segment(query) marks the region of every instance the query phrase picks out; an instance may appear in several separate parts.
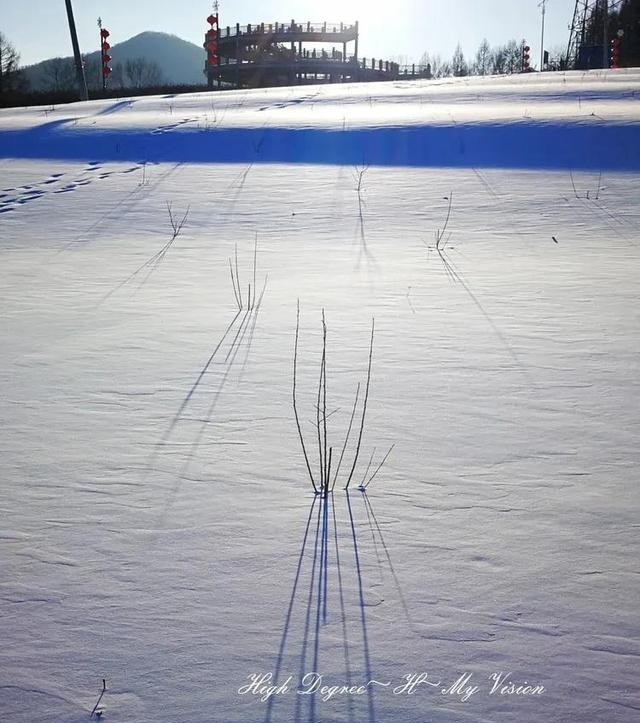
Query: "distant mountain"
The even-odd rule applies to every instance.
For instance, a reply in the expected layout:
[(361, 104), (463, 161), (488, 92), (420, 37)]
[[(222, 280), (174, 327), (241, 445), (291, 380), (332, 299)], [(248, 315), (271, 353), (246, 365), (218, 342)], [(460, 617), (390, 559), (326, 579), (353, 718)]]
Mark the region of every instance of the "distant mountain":
[[(203, 48), (171, 34), (147, 31), (120, 43), (114, 44), (109, 52), (112, 57), (111, 66), (114, 72), (109, 85), (124, 86), (137, 85), (126, 75), (126, 62), (142, 58), (149, 64), (155, 64), (160, 73), (162, 84), (205, 84), (204, 72), (205, 54)], [(74, 85), (73, 57), (49, 59), (23, 69), (32, 90), (62, 90)], [(97, 87), (100, 82), (100, 50), (84, 54), (87, 78), (90, 86)]]

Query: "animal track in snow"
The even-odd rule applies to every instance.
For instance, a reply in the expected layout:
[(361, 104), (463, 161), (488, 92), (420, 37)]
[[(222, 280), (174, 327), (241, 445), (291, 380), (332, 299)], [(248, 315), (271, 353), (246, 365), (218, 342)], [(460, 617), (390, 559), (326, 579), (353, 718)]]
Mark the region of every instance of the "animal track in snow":
[(155, 129), (150, 133), (154, 135), (161, 134), (173, 130), (183, 125), (196, 122), (198, 118), (186, 118), (182, 120), (175, 123), (169, 124), (164, 126), (160, 126)]
[(92, 171), (100, 171), (104, 167), (97, 161), (88, 162), (86, 167), (80, 171), (76, 178), (62, 185), (65, 173), (57, 173), (51, 174), (45, 179), (37, 183), (2, 189), (0, 196), (0, 213), (6, 213), (15, 210), (19, 207), (50, 193), (59, 194), (72, 192), (81, 187), (89, 185), (97, 179), (102, 181), (115, 173), (130, 173), (139, 169), (143, 164), (137, 164), (121, 171), (106, 171), (96, 176)]

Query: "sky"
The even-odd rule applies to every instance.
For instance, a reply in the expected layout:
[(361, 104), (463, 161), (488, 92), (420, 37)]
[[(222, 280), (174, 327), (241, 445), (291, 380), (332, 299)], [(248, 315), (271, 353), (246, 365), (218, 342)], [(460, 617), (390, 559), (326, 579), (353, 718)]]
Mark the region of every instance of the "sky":
[[(493, 45), (506, 43), (510, 38), (525, 39), (531, 47), (532, 66), (539, 64), (541, 25), (540, 0), (394, 0), (388, 3), (377, 0), (326, 0), (322, 3), (296, 0), (220, 0), (220, 26), (248, 23), (298, 21), (360, 22), (360, 56), (418, 62), (424, 52), (450, 58), (459, 41), (466, 57), (472, 57), (484, 37)], [(100, 15), (111, 34), (110, 41), (115, 44), (146, 30), (169, 32), (201, 46), (213, 3), (202, 0), (180, 0), (176, 2), (152, 0), (111, 0), (104, 2), (89, 0), (74, 0), (73, 5), (82, 53), (98, 49), (97, 19)], [(30, 0), (26, 2), (0, 0), (0, 30), (21, 55), (23, 66), (51, 57), (72, 55), (72, 51), (64, 0)], [(546, 0), (545, 49), (566, 48), (575, 1), (571, 0)]]

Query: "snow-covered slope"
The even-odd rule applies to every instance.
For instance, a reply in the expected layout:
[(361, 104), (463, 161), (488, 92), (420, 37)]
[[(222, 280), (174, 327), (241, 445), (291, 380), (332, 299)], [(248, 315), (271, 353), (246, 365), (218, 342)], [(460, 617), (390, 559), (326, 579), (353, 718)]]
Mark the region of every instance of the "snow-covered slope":
[[(366, 85), (314, 86), (126, 100), (0, 111), (0, 182), (2, 475), (0, 721), (86, 721), (98, 700), (107, 721), (216, 723), (365, 721), (369, 723), (634, 721), (638, 714), (637, 472), (639, 456), (640, 71)], [(300, 304), (296, 400), (313, 476), (318, 480), (318, 385), (322, 353), (322, 309), (326, 319), (326, 427), (336, 472), (358, 388), (358, 405), (332, 497), (313, 496), (291, 404), (298, 299)], [(349, 494), (343, 490), (354, 460), (365, 393), (372, 316), (376, 327), (364, 430)], [(272, 675), (283, 687), (268, 699), (245, 687), (251, 675)], [(329, 685), (350, 686), (352, 691), (307, 695), (313, 670)], [(392, 452), (363, 495), (356, 487), (372, 476), (392, 445)], [(516, 693), (502, 678), (530, 686)], [(424, 674), (411, 690), (404, 676)]]

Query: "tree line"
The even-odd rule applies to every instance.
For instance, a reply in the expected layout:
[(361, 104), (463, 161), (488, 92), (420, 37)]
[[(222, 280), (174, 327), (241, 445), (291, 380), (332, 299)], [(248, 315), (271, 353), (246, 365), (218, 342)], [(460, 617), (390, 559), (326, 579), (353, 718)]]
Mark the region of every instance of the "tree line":
[(520, 72), (522, 68), (522, 48), (526, 41), (517, 42), (514, 38), (504, 45), (497, 46), (492, 48), (486, 39), (482, 40), (473, 58), (466, 58), (459, 43), (450, 60), (443, 60), (440, 55), (425, 53), (421, 56), (419, 63), (420, 70), (428, 77), (440, 78), (449, 76), (458, 77), (476, 75), (508, 74)]
[[(141, 57), (114, 64), (108, 81), (109, 87), (122, 89), (127, 88), (138, 88), (161, 85), (164, 81), (164, 77), (157, 63)], [(73, 58), (54, 58), (41, 64), (37, 80), (38, 87), (42, 90), (62, 91), (74, 89), (76, 82), (76, 73)], [(96, 58), (85, 59), (84, 66), (85, 76), (88, 88), (94, 90), (102, 88), (101, 62)]]

